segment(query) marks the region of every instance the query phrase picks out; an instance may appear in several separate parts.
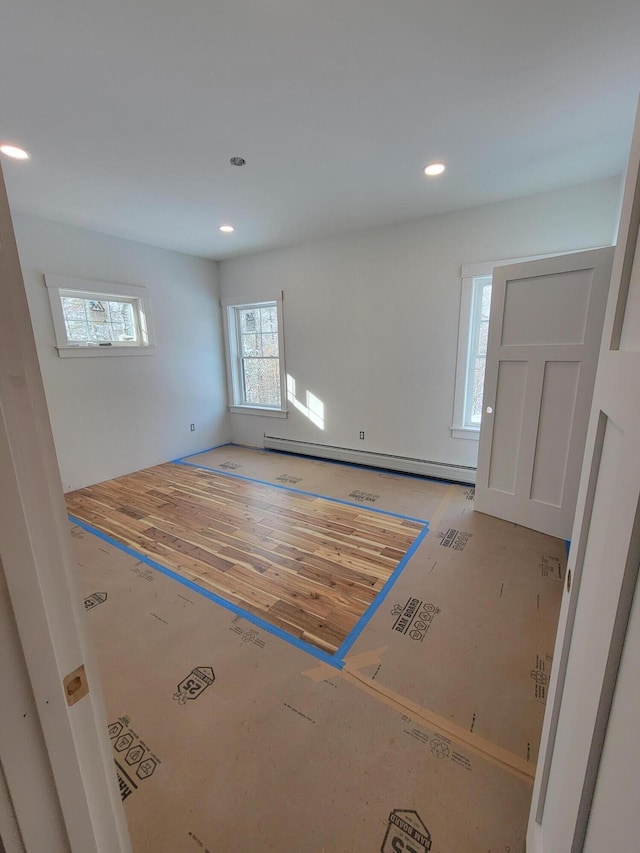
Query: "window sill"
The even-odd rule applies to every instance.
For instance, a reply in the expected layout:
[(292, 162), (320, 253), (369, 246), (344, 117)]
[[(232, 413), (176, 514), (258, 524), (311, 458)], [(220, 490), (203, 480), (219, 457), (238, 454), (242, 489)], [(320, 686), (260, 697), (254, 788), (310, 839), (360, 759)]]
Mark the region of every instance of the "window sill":
[(479, 441), (480, 427), (451, 427), (451, 434), (453, 438), (472, 440)]
[(281, 418), (287, 418), (288, 414), (288, 410), (271, 409), (249, 406), (241, 406), (233, 405), (228, 407), (230, 412), (235, 414), (239, 413), (244, 414)]
[(155, 354), (155, 347), (151, 345), (145, 346), (119, 346), (115, 347), (91, 346), (60, 346), (55, 348), (61, 358), (118, 356), (145, 355), (150, 355)]

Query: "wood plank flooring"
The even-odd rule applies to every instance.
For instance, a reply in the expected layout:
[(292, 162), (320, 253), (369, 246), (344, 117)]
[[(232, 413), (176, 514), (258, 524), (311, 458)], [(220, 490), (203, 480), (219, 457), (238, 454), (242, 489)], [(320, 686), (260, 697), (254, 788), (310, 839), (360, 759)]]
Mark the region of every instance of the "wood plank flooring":
[(117, 540), (303, 640), (331, 653), (336, 651), (378, 593), (423, 528), (421, 524), (314, 497), (197, 469), (168, 463), (67, 494), (68, 512)]

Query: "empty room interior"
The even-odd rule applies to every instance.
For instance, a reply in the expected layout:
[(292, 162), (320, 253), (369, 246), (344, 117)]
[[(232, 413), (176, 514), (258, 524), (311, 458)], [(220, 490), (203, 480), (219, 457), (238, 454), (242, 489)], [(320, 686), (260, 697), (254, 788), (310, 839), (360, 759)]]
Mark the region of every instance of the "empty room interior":
[(633, 853), (639, 832), (636, 723), (640, 709), (640, 605), (635, 596), (640, 550), (640, 458), (637, 390), (640, 344), (639, 176), (640, 6), (631, 0), (573, 3), (378, 2), (173, 4), (144, 0), (93, 5), (8, 0), (0, 29), (0, 277), (0, 656), (6, 688), (0, 701), (0, 852), (5, 853), (373, 853)]

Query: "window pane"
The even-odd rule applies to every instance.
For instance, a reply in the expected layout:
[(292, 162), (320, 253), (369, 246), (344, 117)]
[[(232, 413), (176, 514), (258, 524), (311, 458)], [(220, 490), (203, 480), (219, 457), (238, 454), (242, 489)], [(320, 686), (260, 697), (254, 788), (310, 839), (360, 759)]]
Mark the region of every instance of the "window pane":
[(241, 334), (241, 356), (258, 356), (262, 355), (261, 346), (261, 336), (256, 334)]
[(278, 339), (278, 334), (262, 334), (262, 352), (263, 356), (278, 357), (279, 354)]
[(254, 332), (257, 330), (258, 316), (258, 309), (239, 309), (240, 325), (241, 334)]
[(486, 283), (482, 285), (481, 308), (481, 320), (488, 322), (490, 310), (492, 286), (492, 279), (490, 278)]
[(238, 309), (240, 332), (240, 357), (278, 357), (279, 353), (277, 308), (273, 306), (246, 308)]
[(277, 310), (275, 306), (260, 308), (260, 314), (261, 330), (263, 334), (272, 333), (277, 333), (278, 329), (277, 314)]
[(83, 321), (68, 320), (65, 321), (67, 340), (75, 342), (88, 340), (89, 336), (87, 323)]
[(478, 338), (478, 348), (477, 355), (486, 355), (487, 349), (488, 331), (489, 325), (488, 321), (484, 321), (480, 323)]
[(278, 359), (266, 358), (243, 358), (242, 363), (243, 369), (244, 403), (252, 405), (279, 406), (281, 402), (280, 393), (280, 372)]
[(108, 319), (108, 323), (111, 328), (111, 340), (120, 341), (136, 341), (137, 337), (134, 316), (134, 306), (129, 302), (123, 302), (109, 301), (104, 303)]
[(485, 373), (485, 365), (486, 361), (484, 357), (479, 356), (475, 359), (473, 379), (471, 391), (471, 400), (470, 419), (472, 424), (480, 424), (481, 420), (484, 381)]
[(134, 307), (132, 302), (108, 301), (84, 297), (61, 296), (62, 308), (68, 340), (72, 342), (137, 342), (137, 332), (135, 320)]
[(463, 406), (463, 425), (477, 427), (481, 424), (482, 412), (482, 401), (488, 338), (492, 285), (492, 276), (478, 276), (473, 278), (472, 293), (472, 307), (469, 330), (469, 345), (466, 369), (465, 396)]
[(71, 341), (86, 341), (89, 335), (87, 319), (86, 320), (84, 300), (77, 298), (62, 297), (63, 315), (64, 315), (67, 337)]
[(62, 301), (64, 309), (65, 318), (70, 321), (72, 320), (84, 322), (86, 321), (84, 300), (80, 298), (63, 297)]
[(109, 342), (113, 340), (109, 326), (105, 324), (91, 323), (89, 328), (91, 340), (99, 342)]

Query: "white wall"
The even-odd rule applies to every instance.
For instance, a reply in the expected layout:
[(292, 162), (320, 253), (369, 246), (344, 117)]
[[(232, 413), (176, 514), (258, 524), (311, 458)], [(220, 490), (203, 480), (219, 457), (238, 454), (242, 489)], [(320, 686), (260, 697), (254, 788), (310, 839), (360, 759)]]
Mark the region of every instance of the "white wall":
[[(228, 441), (229, 431), (216, 263), (16, 213), (12, 214), (62, 479), (66, 491), (153, 465)], [(57, 354), (48, 296), (43, 278), (44, 273), (147, 286), (150, 298), (157, 345), (153, 355), (73, 358), (60, 359)], [(190, 432), (189, 424), (196, 423), (196, 432)]]
[[(575, 187), (420, 220), (388, 228), (376, 228), (334, 239), (221, 262), (221, 287), (223, 297), (269, 297), (283, 289), (287, 373), (296, 380), (296, 397), (305, 405), (307, 390), (324, 402), (325, 426), (323, 431), (292, 406), (287, 421), (236, 413), (231, 416), (232, 440), (259, 447), (265, 434), (464, 465), (476, 465), (477, 441), (451, 438), (461, 264), (611, 245), (617, 228), (621, 182), (619, 177)], [(359, 430), (365, 430), (365, 441), (358, 440)]]

